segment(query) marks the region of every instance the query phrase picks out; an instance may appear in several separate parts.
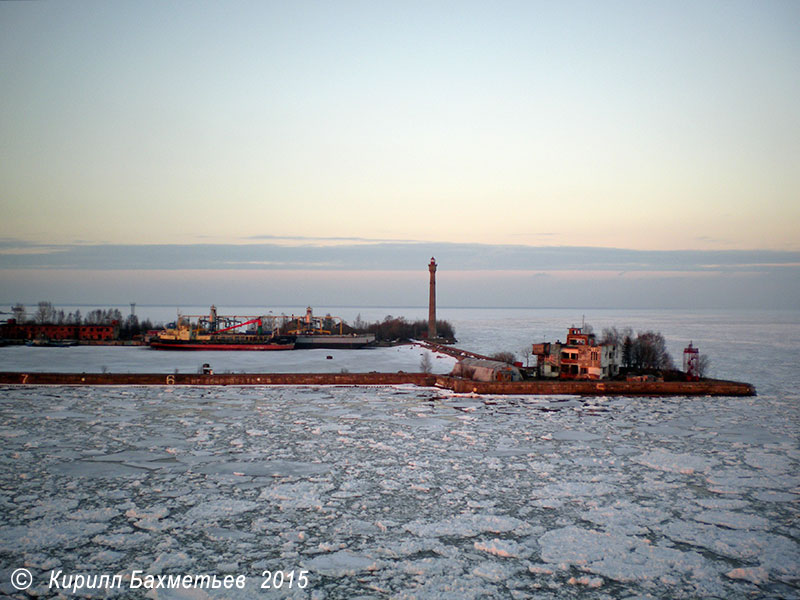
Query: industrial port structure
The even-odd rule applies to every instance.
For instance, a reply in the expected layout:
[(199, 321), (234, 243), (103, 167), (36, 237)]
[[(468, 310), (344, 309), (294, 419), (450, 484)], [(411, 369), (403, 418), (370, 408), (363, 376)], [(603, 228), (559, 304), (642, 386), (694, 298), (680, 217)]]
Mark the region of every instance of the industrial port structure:
[(338, 349), (352, 349), (361, 348), (374, 342), (375, 336), (371, 334), (344, 334), (343, 319), (329, 315), (322, 317), (315, 316), (311, 307), (307, 308), (305, 315), (220, 315), (212, 304), (208, 315), (179, 315), (175, 325), (159, 332), (150, 340), (151, 348), (161, 350), (246, 350), (255, 351), (321, 348)]

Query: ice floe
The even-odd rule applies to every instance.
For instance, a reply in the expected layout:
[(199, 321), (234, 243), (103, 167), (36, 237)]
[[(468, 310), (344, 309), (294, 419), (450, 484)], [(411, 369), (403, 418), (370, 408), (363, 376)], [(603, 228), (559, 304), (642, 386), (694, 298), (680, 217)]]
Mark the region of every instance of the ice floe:
[(512, 517), (507, 517), (485, 514), (462, 514), (442, 520), (430, 523), (422, 521), (413, 521), (406, 524), (405, 529), (419, 537), (473, 537), (485, 532), (496, 533), (504, 533), (513, 531), (522, 532), (530, 529), (529, 525), (523, 521)]

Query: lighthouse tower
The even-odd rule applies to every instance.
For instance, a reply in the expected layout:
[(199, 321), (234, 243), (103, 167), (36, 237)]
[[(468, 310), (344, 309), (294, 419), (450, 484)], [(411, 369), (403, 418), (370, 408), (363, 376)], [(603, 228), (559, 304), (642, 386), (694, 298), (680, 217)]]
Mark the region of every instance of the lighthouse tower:
[(684, 350), (684, 370), (688, 380), (699, 380), (699, 351), (691, 342)]
[(434, 258), (432, 256), (429, 266), (430, 278), (429, 301), (428, 334), (428, 339), (433, 339), (437, 337), (436, 318), (436, 285), (435, 276), (437, 265)]

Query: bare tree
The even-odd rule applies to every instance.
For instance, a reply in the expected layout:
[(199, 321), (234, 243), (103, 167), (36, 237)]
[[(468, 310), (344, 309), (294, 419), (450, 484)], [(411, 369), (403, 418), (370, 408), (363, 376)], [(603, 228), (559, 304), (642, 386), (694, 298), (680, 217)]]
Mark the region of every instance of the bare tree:
[(92, 325), (101, 324), (103, 319), (103, 311), (100, 309), (95, 309), (88, 312), (84, 318), (84, 323), (88, 325)]
[(10, 308), (17, 323), (21, 324), (25, 322), (27, 316), (25, 307), (22, 303), (18, 303)]
[(42, 324), (53, 323), (55, 319), (55, 311), (51, 302), (39, 301), (37, 309), (35, 313), (34, 318), (37, 324)]
[[(673, 367), (673, 362), (671, 357), (666, 348), (666, 343), (662, 334), (657, 332), (649, 331), (644, 332), (639, 332), (636, 339), (632, 341), (631, 356), (631, 360), (632, 366), (642, 369), (668, 369)], [(623, 347), (623, 355), (625, 350)]]
[(615, 344), (619, 343), (620, 339), (620, 334), (616, 327), (605, 327), (602, 331), (600, 342), (602, 344)]
[(615, 326), (603, 328), (600, 343), (603, 344), (609, 344), (622, 345), (626, 337), (633, 338), (633, 332), (629, 327), (619, 331)]
[(629, 327), (620, 330), (613, 326), (603, 329), (600, 342), (602, 344), (612, 344), (618, 346), (621, 351), (622, 365), (630, 368), (633, 364), (633, 354), (634, 338), (632, 329)]
[(118, 309), (96, 309), (87, 313), (87, 314), (84, 320), (85, 324), (95, 325), (104, 324), (109, 324), (115, 321), (122, 324), (123, 320), (121, 313)]
[(526, 368), (530, 366), (530, 360), (532, 356), (532, 347), (529, 345), (525, 345), (520, 351), (521, 357), (525, 359), (525, 364)]
[(366, 322), (362, 320), (361, 315), (359, 312), (355, 319), (353, 324), (353, 328), (360, 331), (366, 329), (367, 325), (367, 323)]
[(509, 364), (513, 364), (516, 359), (515, 355), (512, 352), (504, 351), (503, 352), (499, 352), (492, 354), (490, 358), (497, 361), (504, 362)]
[(707, 354), (700, 354), (697, 361), (696, 366), (696, 373), (698, 377), (702, 378), (706, 377), (710, 369), (711, 361)]

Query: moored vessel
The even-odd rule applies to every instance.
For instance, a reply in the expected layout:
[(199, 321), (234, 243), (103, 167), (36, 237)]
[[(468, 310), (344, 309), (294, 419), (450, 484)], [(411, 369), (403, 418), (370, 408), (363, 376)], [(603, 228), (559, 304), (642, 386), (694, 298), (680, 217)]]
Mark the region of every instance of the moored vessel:
[(345, 333), (343, 320), (334, 316), (316, 317), (309, 306), (304, 316), (270, 315), (251, 316), (219, 315), (213, 304), (208, 315), (179, 315), (177, 321), (150, 338), (150, 348), (162, 350), (238, 350), (261, 351), (322, 348), (329, 349), (357, 349), (373, 344), (375, 340), (375, 334)]
[(295, 349), (312, 349), (316, 348), (325, 349), (359, 349), (374, 344), (375, 340), (375, 334), (331, 334), (327, 335), (323, 334), (300, 334), (295, 337)]
[(25, 344), (32, 347), (70, 347), (78, 345), (78, 341), (70, 339), (59, 339), (39, 338), (26, 341)]
[(295, 336), (295, 349), (312, 349), (316, 348), (333, 349), (358, 349), (375, 343), (375, 334), (369, 333), (345, 333), (343, 319), (329, 315), (322, 317), (315, 316), (311, 307), (307, 307), (305, 316), (297, 317), (293, 316), (287, 321), (283, 323), (279, 331), (285, 331), (288, 335)]
[(265, 317), (218, 316), (215, 308), (212, 304), (209, 315), (179, 315), (176, 323), (160, 332), (150, 340), (150, 348), (159, 350), (208, 351), (258, 351), (291, 350), (295, 347), (295, 336), (277, 334), (273, 329), (264, 327)]
[(159, 337), (150, 341), (150, 348), (164, 350), (185, 350), (228, 351), (237, 351), (241, 350), (252, 351), (292, 350), (295, 346), (293, 338), (286, 336), (253, 336), (242, 335), (222, 337), (211, 339), (199, 339), (189, 340), (171, 339)]

